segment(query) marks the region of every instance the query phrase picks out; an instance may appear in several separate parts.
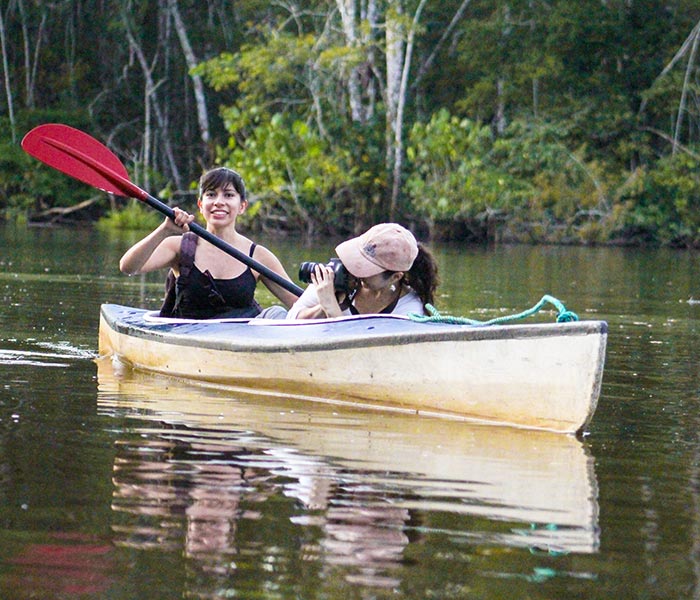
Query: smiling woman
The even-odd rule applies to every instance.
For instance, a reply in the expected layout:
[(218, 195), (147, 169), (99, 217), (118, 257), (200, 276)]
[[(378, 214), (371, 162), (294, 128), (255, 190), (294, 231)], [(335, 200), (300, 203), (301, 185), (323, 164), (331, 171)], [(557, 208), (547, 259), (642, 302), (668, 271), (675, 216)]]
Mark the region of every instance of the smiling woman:
[[(255, 317), (263, 311), (253, 297), (259, 278), (271, 292), (288, 307), (297, 299), (293, 294), (241, 262), (222, 253), (218, 248), (189, 232), (189, 226), (196, 216), (174, 207), (174, 218), (166, 218), (160, 226), (128, 250), (120, 260), (120, 271), (131, 275), (170, 268), (168, 291), (160, 315), (187, 318)], [(235, 230), (237, 217), (245, 211), (248, 205), (244, 183), (240, 175), (232, 169), (220, 167), (206, 172), (200, 179), (198, 207), (206, 222), (208, 231), (287, 280), (288, 276), (278, 258), (266, 248), (258, 245)]]

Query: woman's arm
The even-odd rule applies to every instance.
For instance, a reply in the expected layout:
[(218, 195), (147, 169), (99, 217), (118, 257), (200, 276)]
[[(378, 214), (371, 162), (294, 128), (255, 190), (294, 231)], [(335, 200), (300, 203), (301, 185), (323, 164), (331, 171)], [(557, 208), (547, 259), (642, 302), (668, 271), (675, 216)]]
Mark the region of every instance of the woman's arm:
[[(254, 258), (259, 262), (288, 281), (291, 281), (282, 264), (275, 254), (265, 247), (259, 245), (255, 247)], [(260, 279), (267, 288), (288, 308), (292, 306), (298, 299), (296, 295), (261, 274)]]
[(188, 224), (194, 220), (194, 216), (174, 207), (175, 219), (166, 218), (162, 224), (147, 236), (132, 246), (122, 257), (119, 264), (120, 271), (130, 275), (144, 273), (163, 268), (176, 266), (179, 253), (180, 240), (179, 236), (189, 229)]

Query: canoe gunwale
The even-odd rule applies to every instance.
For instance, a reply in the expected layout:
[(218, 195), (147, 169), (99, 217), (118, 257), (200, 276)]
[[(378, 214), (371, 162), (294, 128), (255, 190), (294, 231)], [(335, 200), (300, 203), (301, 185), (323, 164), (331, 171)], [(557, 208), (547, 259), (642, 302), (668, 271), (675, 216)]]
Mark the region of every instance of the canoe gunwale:
[[(286, 324), (269, 321), (262, 324), (244, 320), (222, 321), (212, 324), (222, 328), (222, 335), (198, 335), (196, 331), (177, 331), (204, 324), (208, 325), (206, 321), (182, 321), (168, 322), (161, 319), (141, 324), (125, 322), (110, 312), (109, 307), (114, 305), (103, 305), (101, 313), (109, 327), (118, 333), (148, 340), (186, 347), (195, 347), (213, 350), (239, 351), (267, 353), (284, 352), (322, 352), (330, 350), (362, 348), (413, 343), (498, 340), (515, 340), (533, 338), (591, 335), (607, 335), (608, 327), (606, 321), (583, 321), (560, 323), (514, 324), (481, 326), (448, 324), (436, 322), (420, 323), (401, 317), (396, 318), (389, 315), (368, 315), (360, 318), (316, 321), (302, 321)], [(334, 335), (326, 339), (320, 336), (336, 323), (346, 323), (350, 321), (369, 324), (363, 335), (356, 334), (346, 337)], [(281, 340), (254, 336), (255, 332), (268, 332), (314, 327), (318, 330), (318, 335), (297, 340), (291, 337)], [(385, 332), (373, 332), (372, 322), (385, 322), (396, 321), (411, 329)], [(231, 336), (235, 327), (247, 327), (254, 335), (242, 341)]]

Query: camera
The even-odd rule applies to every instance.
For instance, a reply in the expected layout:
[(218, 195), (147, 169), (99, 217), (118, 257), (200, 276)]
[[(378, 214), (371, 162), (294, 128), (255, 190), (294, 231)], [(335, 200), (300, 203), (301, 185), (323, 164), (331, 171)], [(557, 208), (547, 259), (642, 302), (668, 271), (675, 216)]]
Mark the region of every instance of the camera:
[(314, 262), (302, 262), (299, 268), (299, 280), (305, 283), (311, 283), (311, 275), (317, 265), (329, 267), (334, 271), (334, 287), (337, 292), (343, 292), (347, 294), (351, 293), (354, 287), (354, 283), (355, 278), (350, 274), (342, 263), (339, 258), (332, 258), (326, 265)]

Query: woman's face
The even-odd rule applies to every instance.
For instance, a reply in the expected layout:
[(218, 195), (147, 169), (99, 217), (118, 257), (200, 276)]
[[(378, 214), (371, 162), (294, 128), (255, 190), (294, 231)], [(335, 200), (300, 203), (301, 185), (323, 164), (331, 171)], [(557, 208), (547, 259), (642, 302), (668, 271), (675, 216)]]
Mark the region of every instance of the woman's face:
[(378, 291), (401, 279), (402, 274), (395, 273), (387, 271), (385, 271), (375, 275), (361, 279), (361, 286), (372, 291)]
[(242, 201), (240, 195), (232, 184), (228, 184), (220, 188), (211, 189), (204, 191), (198, 202), (199, 209), (207, 222), (219, 226), (228, 224), (235, 221), (238, 215), (244, 212), (247, 205), (247, 201)]

